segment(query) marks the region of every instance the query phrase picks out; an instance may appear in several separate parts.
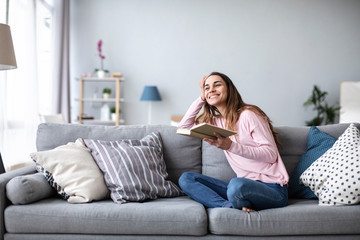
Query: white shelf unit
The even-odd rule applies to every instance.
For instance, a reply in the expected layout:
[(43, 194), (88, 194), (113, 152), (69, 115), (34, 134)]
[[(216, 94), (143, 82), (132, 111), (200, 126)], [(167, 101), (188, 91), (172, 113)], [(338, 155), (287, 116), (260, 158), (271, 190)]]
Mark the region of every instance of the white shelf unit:
[[(121, 83), (126, 80), (122, 77), (119, 78), (115, 77), (100, 78), (92, 77), (85, 77), (83, 78), (76, 78), (79, 82), (79, 98), (75, 100), (79, 101), (79, 117), (78, 119), (80, 124), (100, 124), (109, 125), (113, 124), (117, 125), (124, 124), (126, 120), (120, 118), (120, 103), (125, 101), (125, 99), (121, 97)], [(116, 121), (104, 121), (97, 119), (89, 120), (91, 119), (81, 119), (84, 112), (84, 102), (100, 102), (102, 103), (107, 102), (112, 103), (110, 102), (115, 102), (115, 107)], [(110, 98), (106, 99), (100, 98), (84, 98), (84, 88), (86, 82), (115, 82), (115, 98)]]

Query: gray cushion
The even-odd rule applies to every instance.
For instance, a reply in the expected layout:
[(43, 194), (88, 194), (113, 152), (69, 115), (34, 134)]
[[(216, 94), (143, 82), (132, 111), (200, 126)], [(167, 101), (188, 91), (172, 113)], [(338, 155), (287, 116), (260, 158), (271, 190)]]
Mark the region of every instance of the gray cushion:
[(343, 207), (332, 207), (326, 206), (318, 207), (318, 200), (302, 200), (291, 199), (287, 207), (266, 210), (250, 213), (234, 209), (218, 208), (208, 209), (209, 221), (209, 229), (212, 234), (241, 235), (249, 235), (253, 236), (258, 235), (267, 235), (271, 236), (284, 235), (303, 235), (338, 234), (360, 234), (360, 209), (359, 205), (355, 205)]
[(236, 175), (229, 164), (224, 153), (224, 151), (204, 141), (203, 140), (202, 149), (203, 149), (202, 160), (203, 165), (202, 168), (202, 174), (219, 179), (223, 181), (229, 182), (232, 178), (236, 177)]
[(83, 138), (99, 140), (114, 141), (124, 139), (140, 139), (152, 132), (157, 131), (161, 134), (163, 142), (164, 158), (169, 175), (169, 179), (175, 183), (177, 183), (179, 176), (185, 171), (201, 172), (201, 140), (178, 135), (176, 133), (176, 127), (164, 125), (153, 125), (147, 126), (143, 125), (109, 126), (102, 126), (71, 124), (41, 123), (38, 128), (36, 142), (37, 150), (40, 151), (49, 150), (69, 142), (73, 142), (78, 138)]
[(83, 204), (71, 204), (61, 199), (47, 199), (28, 205), (11, 205), (5, 209), (5, 225), (8, 233), (48, 233), (97, 234), (133, 234), (140, 235), (144, 234), (175, 235), (203, 235), (207, 233), (207, 217), (205, 208), (200, 204), (186, 197), (178, 197), (176, 198), (163, 198), (142, 203), (115, 204), (111, 200), (107, 200)]
[(306, 150), (307, 146), (307, 138), (310, 127), (289, 127), (285, 126), (283, 127), (276, 127), (275, 129), (279, 134), (279, 138), (281, 145), (279, 152), (281, 156), (285, 166), (288, 172), (289, 176), (291, 176), (299, 160), (303, 154)]
[(49, 184), (44, 176), (40, 173), (35, 173), (37, 174), (32, 174), (21, 176), (16, 177), (12, 179), (8, 182), (6, 186), (6, 190), (7, 198), (14, 204), (26, 204), (34, 202), (51, 196), (56, 193), (52, 187)]

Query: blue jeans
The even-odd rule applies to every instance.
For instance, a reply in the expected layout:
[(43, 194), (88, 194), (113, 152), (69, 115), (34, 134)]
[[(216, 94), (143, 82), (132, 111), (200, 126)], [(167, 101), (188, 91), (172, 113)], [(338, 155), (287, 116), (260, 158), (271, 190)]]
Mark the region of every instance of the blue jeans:
[(198, 173), (184, 172), (179, 179), (179, 184), (183, 191), (185, 193), (195, 200), (210, 208), (221, 207), (231, 207), (241, 209), (244, 207), (255, 210), (261, 210), (270, 208), (274, 208), (286, 206), (288, 201), (288, 196), (287, 185), (283, 186), (283, 187), (278, 184), (261, 182), (243, 178), (232, 178), (229, 183), (210, 177)]

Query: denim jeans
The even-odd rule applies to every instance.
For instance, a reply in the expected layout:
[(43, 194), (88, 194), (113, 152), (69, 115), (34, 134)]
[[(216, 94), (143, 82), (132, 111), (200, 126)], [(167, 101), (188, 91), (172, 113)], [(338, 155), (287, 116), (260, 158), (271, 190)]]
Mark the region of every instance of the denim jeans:
[(210, 208), (221, 207), (231, 207), (241, 209), (244, 207), (256, 210), (261, 210), (270, 208), (274, 208), (286, 206), (288, 199), (287, 185), (283, 186), (273, 183), (266, 183), (243, 178), (232, 178), (229, 183), (210, 177), (198, 173), (184, 172), (179, 179), (179, 184), (183, 191), (185, 193), (195, 200)]

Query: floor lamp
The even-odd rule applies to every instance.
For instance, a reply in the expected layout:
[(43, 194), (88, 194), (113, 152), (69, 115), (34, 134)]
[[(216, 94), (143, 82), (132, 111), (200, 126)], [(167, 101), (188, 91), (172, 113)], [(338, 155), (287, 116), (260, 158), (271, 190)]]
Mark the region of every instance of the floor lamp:
[[(17, 68), (16, 60), (14, 52), (13, 44), (9, 25), (5, 24), (0, 24), (0, 70), (6, 70), (13, 69)], [(1, 152), (0, 154), (0, 174), (5, 172), (5, 170), (1, 156)]]
[(148, 118), (148, 124), (151, 124), (151, 105), (152, 101), (160, 101), (162, 100), (158, 90), (156, 86), (145, 86), (140, 100), (143, 101), (149, 101)]

